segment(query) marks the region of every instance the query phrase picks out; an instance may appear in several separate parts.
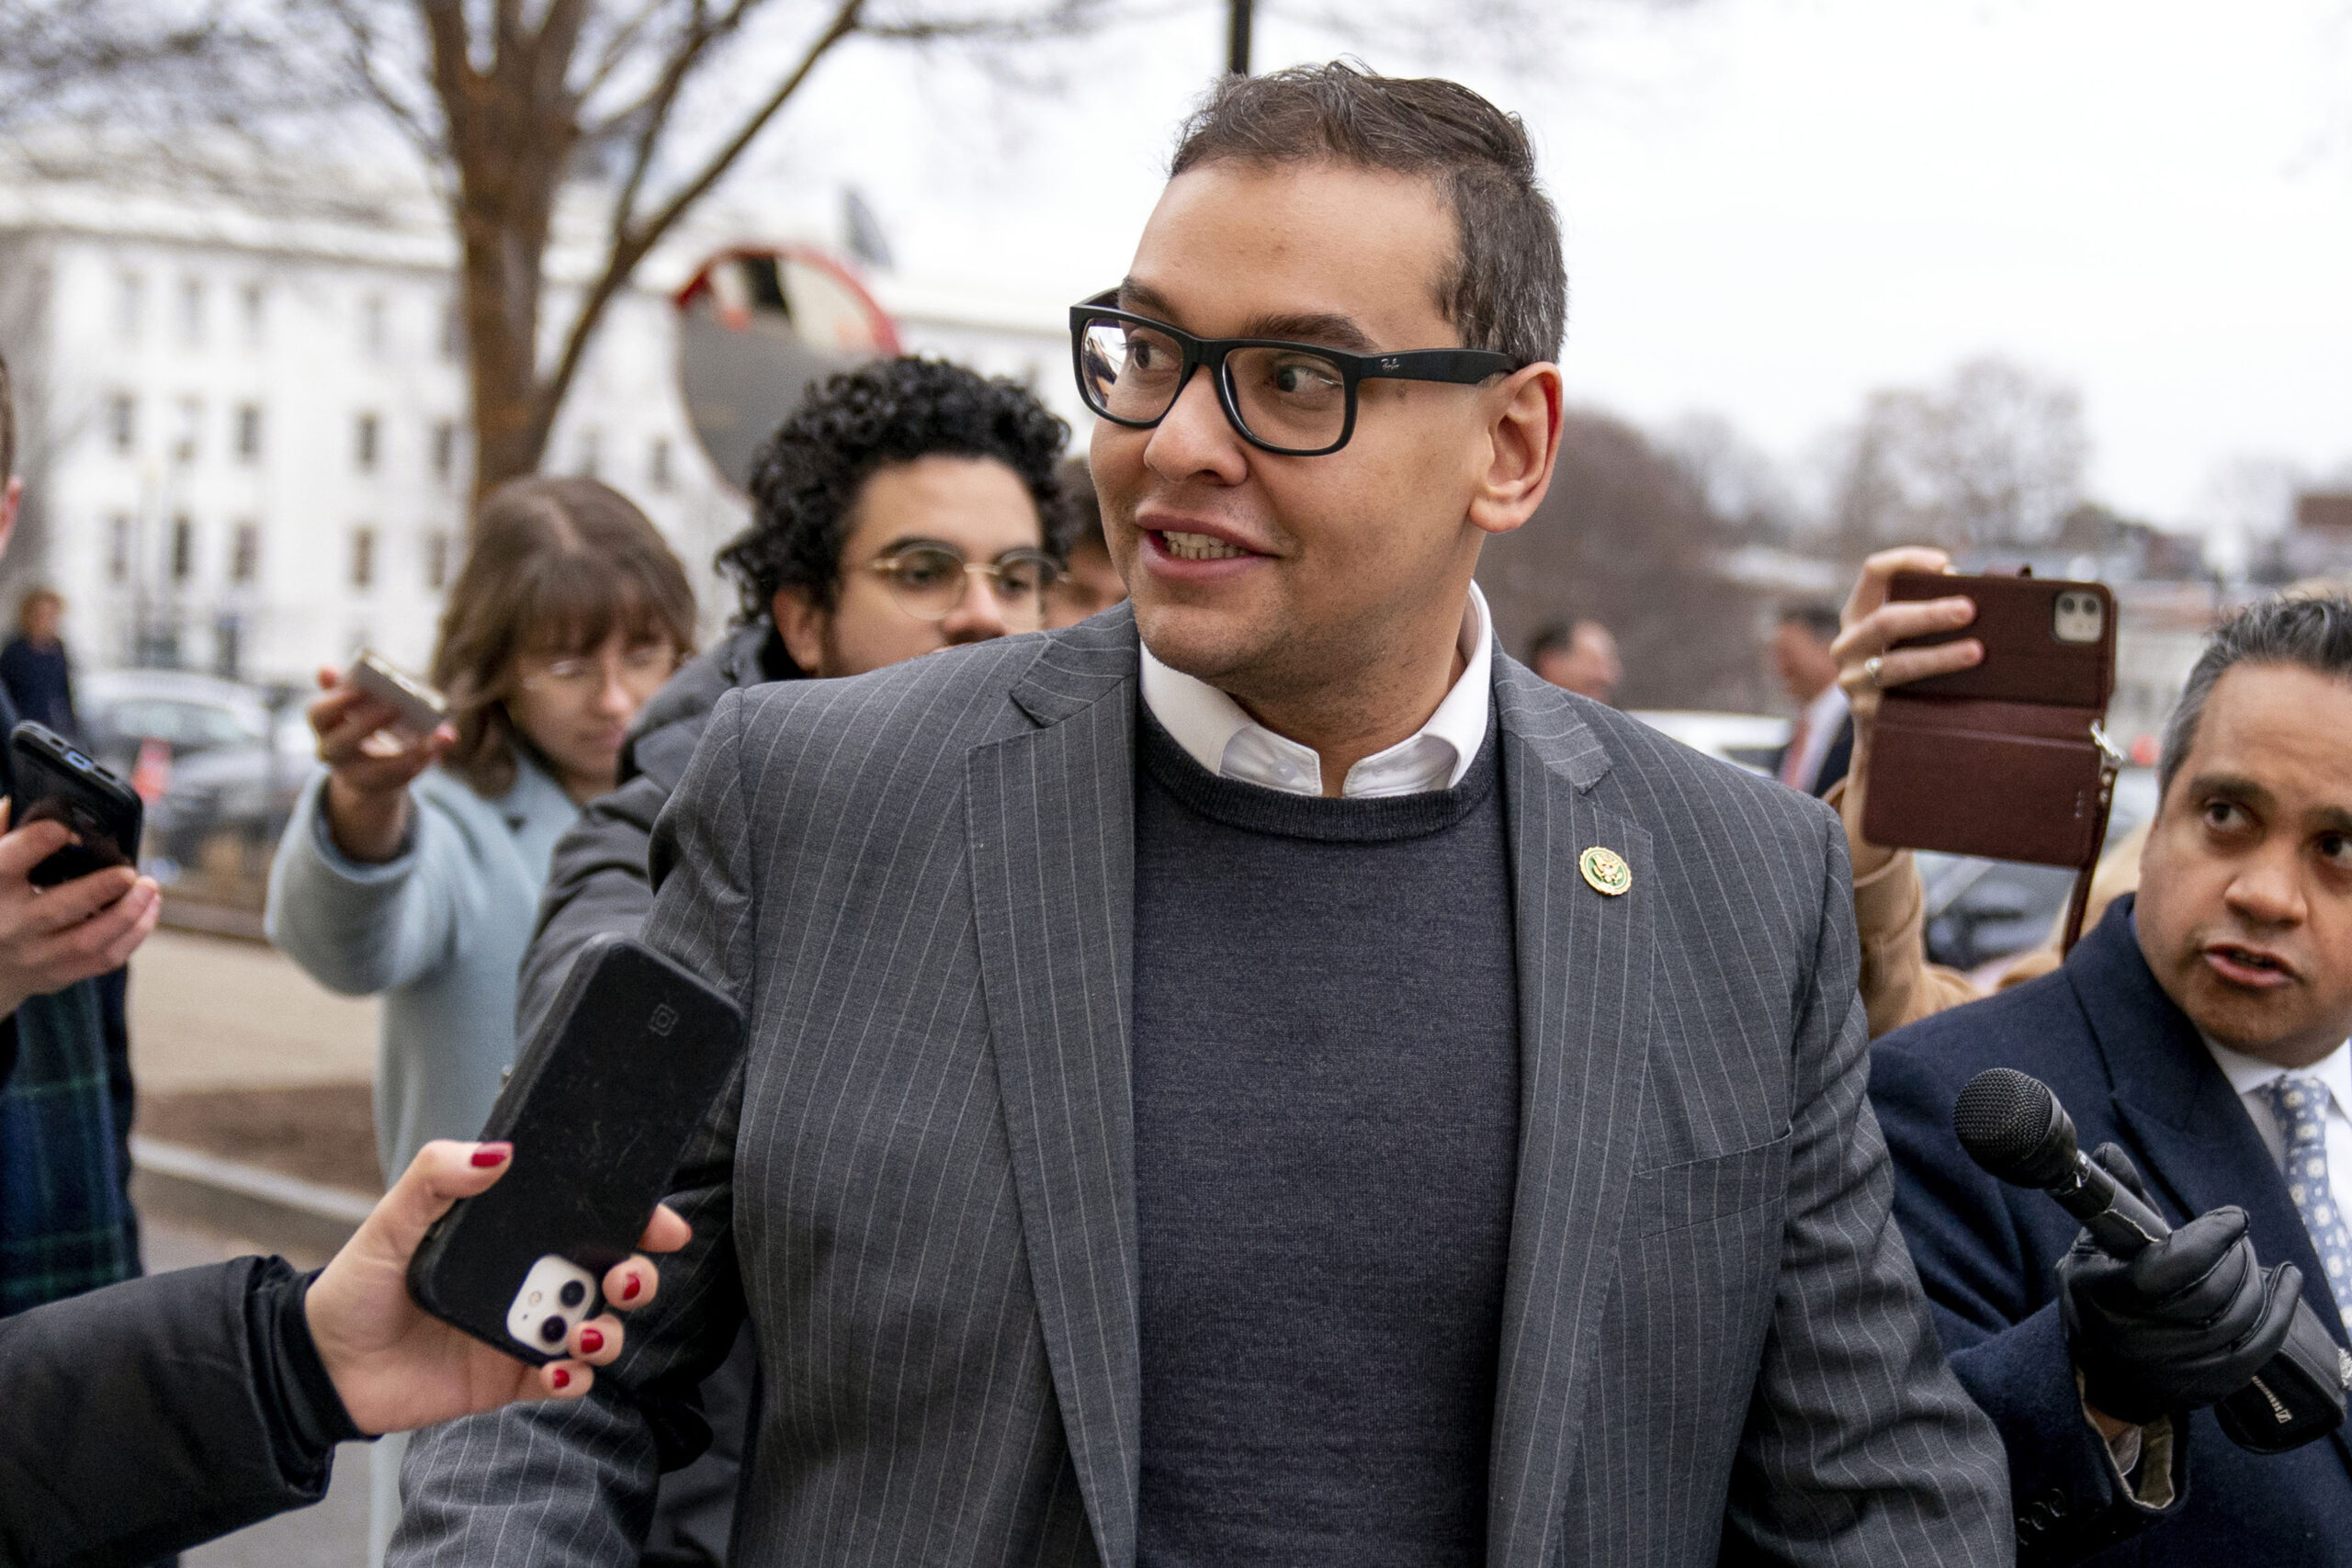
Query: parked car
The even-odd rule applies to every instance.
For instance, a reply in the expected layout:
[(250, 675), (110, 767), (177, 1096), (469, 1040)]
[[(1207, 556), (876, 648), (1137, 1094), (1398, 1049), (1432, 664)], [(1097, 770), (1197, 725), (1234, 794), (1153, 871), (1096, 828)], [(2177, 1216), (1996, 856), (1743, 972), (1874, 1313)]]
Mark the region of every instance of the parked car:
[[(230, 835), (245, 859), (256, 851), (266, 858), (311, 767), (313, 752), (299, 711), (283, 703), (274, 709), (266, 694), (252, 687), (181, 671), (124, 670), (89, 674), (77, 682), (77, 704), (89, 754), (123, 777), (161, 793), (149, 797), (146, 818), (150, 867), (167, 879), (206, 862), (206, 844)], [(141, 776), (141, 754), (151, 760), (151, 772)]]
[(1792, 721), (1769, 716), (1684, 710), (1633, 711), (1630, 716), (1693, 749), (1756, 773), (1770, 776), (1781, 750), (1787, 745)]
[[(1916, 860), (1924, 887), (1925, 938), (1930, 960), (1963, 971), (1978, 970), (2046, 942), (2064, 913), (2077, 874), (2074, 869), (1920, 852)], [(2154, 769), (2127, 767), (2118, 777), (2106, 841), (2109, 847), (2155, 814), (2158, 794)]]

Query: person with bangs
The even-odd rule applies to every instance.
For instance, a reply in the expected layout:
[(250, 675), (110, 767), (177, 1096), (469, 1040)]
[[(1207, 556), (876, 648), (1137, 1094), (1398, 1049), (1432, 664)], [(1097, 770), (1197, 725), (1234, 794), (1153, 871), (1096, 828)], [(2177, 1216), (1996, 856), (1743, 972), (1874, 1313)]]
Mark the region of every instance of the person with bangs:
[[(273, 866), (265, 922), (269, 939), (330, 990), (384, 997), (374, 1103), (379, 1151), (388, 1183), (434, 1138), (472, 1138), (482, 1126), (515, 1053), (517, 978), (555, 845), (590, 800), (616, 786), (622, 744), (639, 710), (694, 649), (695, 598), (682, 566), (642, 512), (615, 490), (585, 479), (523, 479), (498, 488), (485, 502), (443, 615), (429, 677), (448, 699), (447, 721), (427, 737), (393, 732), (394, 708), (327, 670), (309, 715), (325, 770), (300, 795)], [(387, 1441), (376, 1455), (373, 1511), (377, 1562), (397, 1511), (398, 1444)]]
[(588, 801), (614, 787), (622, 743), (639, 707), (692, 650), (695, 600), (682, 566), (640, 510), (595, 480), (526, 479), (492, 492), (444, 613), (429, 677), (449, 701), (447, 723), (423, 738), (393, 732), (394, 708), (326, 670), (309, 716), (326, 770), (303, 794), (285, 831), (270, 880), (267, 935), (325, 987), (348, 995), (385, 995), (376, 1100), (379, 1155), (389, 1181), (428, 1139), (477, 1134), (514, 1055), (515, 982), (555, 843)]

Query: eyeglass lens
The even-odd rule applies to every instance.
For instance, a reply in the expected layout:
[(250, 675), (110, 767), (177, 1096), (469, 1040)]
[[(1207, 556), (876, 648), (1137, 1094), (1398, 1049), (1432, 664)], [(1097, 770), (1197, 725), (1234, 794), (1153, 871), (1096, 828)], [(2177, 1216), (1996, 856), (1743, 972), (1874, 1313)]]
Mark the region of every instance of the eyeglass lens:
[[(879, 562), (895, 602), (922, 620), (941, 620), (953, 614), (965, 600), (974, 570), (958, 554), (944, 548), (922, 547), (902, 550)], [(1010, 622), (1024, 626), (1043, 624), (1046, 594), (1057, 574), (1051, 560), (1042, 556), (1013, 555), (980, 570), (992, 578), (991, 589)]]
[[(1334, 360), (1295, 347), (1243, 347), (1231, 350), (1225, 358), (1224, 381), (1232, 406), (1249, 434), (1274, 447), (1310, 452), (1335, 445), (1346, 432), (1347, 409), (1346, 376)], [(1147, 426), (1165, 416), (1182, 391), (1183, 356), (1180, 344), (1165, 333), (1131, 322), (1104, 319), (1087, 323), (1081, 348), (1083, 390), (1097, 411), (1115, 420)]]
[[(601, 689), (607, 677), (607, 660), (594, 656), (568, 656), (552, 660), (525, 677), (525, 685), (538, 688), (550, 688), (573, 696)], [(674, 671), (677, 662), (675, 651), (667, 641), (640, 644), (626, 650), (619, 658), (617, 673), (624, 688), (644, 695), (658, 688)]]

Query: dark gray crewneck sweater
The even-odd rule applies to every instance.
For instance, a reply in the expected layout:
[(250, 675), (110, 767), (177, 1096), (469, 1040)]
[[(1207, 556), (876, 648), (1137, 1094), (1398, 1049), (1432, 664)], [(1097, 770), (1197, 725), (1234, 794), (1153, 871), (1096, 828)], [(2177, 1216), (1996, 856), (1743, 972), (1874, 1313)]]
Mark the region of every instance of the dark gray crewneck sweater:
[(1142, 1447), (1138, 1531), (1139, 1568), (1450, 1568), (1483, 1562), (1488, 1450), (1518, 1123), (1518, 1029), (1506, 840), (1492, 731), (1464, 783), (1450, 791), (1363, 801), (1296, 796), (1216, 778), (1146, 716), (1138, 775), (1134, 1013), (1136, 1172), (1141, 1296)]

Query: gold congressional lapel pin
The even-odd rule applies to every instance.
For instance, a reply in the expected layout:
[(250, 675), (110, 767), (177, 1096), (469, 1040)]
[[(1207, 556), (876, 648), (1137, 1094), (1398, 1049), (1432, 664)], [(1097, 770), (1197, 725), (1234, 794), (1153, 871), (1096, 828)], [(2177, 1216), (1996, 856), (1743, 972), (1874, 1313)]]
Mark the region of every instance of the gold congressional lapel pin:
[(1630, 867), (1624, 859), (1614, 851), (1604, 847), (1596, 846), (1586, 849), (1579, 857), (1578, 867), (1584, 878), (1596, 891), (1610, 897), (1621, 896), (1630, 890), (1633, 879)]

